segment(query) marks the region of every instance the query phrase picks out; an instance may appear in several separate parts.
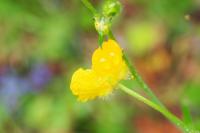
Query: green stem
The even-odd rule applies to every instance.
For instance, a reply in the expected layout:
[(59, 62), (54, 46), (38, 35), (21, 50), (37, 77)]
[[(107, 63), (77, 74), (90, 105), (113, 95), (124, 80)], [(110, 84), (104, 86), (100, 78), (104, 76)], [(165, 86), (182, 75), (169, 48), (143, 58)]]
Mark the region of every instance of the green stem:
[(185, 131), (183, 132), (190, 133), (198, 133), (198, 131), (195, 131), (191, 129), (186, 125), (178, 118), (166, 109), (161, 107), (155, 103), (149, 100), (137, 93), (131, 89), (128, 88), (122, 84), (117, 85), (119, 86), (119, 88), (128, 94), (132, 96), (138, 100), (144, 103), (149, 106), (158, 111), (162, 114), (178, 127), (183, 130)]
[(134, 66), (130, 63), (128, 58), (125, 53), (123, 53), (123, 57), (131, 73), (142, 88), (150, 97), (152, 101), (164, 108), (165, 108), (165, 107), (154, 94), (148, 86), (143, 80), (136, 70)]
[(82, 0), (82, 1), (85, 6), (86, 7), (92, 12), (94, 16), (97, 14), (97, 11), (93, 6), (88, 0)]
[(114, 39), (112, 40), (116, 40), (111, 30), (110, 29), (108, 34), (109, 38)]

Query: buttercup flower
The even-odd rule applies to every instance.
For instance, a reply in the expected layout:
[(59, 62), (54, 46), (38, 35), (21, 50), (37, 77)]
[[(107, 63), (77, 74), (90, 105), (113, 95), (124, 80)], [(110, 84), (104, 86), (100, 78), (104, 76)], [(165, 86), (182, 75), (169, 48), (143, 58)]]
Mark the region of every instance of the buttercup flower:
[(100, 47), (94, 51), (92, 58), (92, 67), (93, 68), (84, 70), (85, 69), (80, 68), (73, 74), (70, 87), (72, 91), (73, 94), (78, 96), (79, 101), (85, 101), (93, 99), (97, 97), (105, 96), (112, 92), (112, 91), (119, 81), (125, 78), (127, 74), (128, 70), (126, 65), (122, 57), (122, 50), (117, 43), (113, 40), (107, 40), (109, 41), (103, 43), (101, 49)]

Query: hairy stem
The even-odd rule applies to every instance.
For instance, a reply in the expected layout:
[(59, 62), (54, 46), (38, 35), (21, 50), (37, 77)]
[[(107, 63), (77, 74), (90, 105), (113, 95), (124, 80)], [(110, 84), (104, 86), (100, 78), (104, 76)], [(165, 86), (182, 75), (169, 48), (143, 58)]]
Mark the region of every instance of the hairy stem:
[(86, 7), (92, 12), (94, 16), (97, 14), (97, 11), (93, 6), (88, 0), (82, 0), (82, 1), (85, 6)]
[(178, 118), (166, 109), (149, 100), (137, 93), (131, 89), (128, 88), (122, 84), (117, 85), (119, 86), (119, 88), (128, 94), (132, 96), (138, 100), (144, 103), (152, 108), (156, 110), (162, 114), (178, 127), (184, 131), (186, 133), (199, 133), (198, 131), (194, 131), (188, 127)]

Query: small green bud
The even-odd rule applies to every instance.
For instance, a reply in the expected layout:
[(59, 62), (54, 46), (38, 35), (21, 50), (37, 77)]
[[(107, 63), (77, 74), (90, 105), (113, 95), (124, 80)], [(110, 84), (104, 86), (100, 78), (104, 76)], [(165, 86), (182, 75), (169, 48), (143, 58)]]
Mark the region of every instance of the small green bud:
[(113, 17), (121, 11), (121, 3), (117, 0), (107, 0), (103, 5), (103, 13), (104, 15), (109, 17)]
[(105, 35), (107, 35), (109, 32), (110, 27), (110, 23), (109, 18), (108, 18), (104, 16), (95, 16), (95, 27), (98, 32), (99, 33)]

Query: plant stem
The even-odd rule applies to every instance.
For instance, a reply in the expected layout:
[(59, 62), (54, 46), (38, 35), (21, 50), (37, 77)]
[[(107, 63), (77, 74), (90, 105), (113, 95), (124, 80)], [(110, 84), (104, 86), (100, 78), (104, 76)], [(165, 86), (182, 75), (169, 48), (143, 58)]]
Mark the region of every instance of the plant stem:
[(119, 86), (119, 88), (128, 94), (132, 96), (138, 100), (144, 103), (149, 106), (158, 111), (162, 114), (178, 127), (183, 130), (184, 130), (185, 133), (199, 133), (196, 131), (194, 131), (185, 125), (181, 120), (171, 113), (166, 109), (161, 107), (155, 103), (147, 99), (134, 91), (133, 90), (128, 88), (122, 84), (117, 85)]
[(94, 16), (97, 14), (97, 11), (93, 6), (88, 0), (82, 0), (82, 1), (85, 6), (86, 7), (92, 12)]
[(111, 30), (110, 29), (108, 34), (109, 38), (114, 39), (112, 40), (116, 40)]
[(128, 58), (125, 53), (123, 53), (123, 57), (125, 61), (125, 62), (131, 73), (142, 88), (150, 97), (152, 101), (164, 108), (165, 108), (165, 107), (154, 94), (148, 86), (143, 80), (136, 70), (134, 66), (130, 63)]

